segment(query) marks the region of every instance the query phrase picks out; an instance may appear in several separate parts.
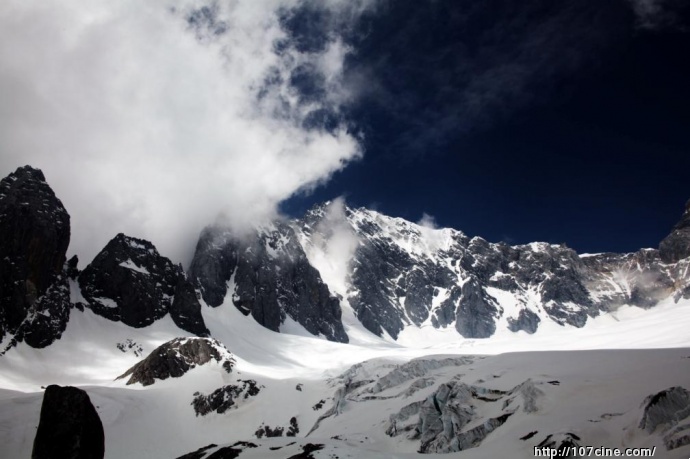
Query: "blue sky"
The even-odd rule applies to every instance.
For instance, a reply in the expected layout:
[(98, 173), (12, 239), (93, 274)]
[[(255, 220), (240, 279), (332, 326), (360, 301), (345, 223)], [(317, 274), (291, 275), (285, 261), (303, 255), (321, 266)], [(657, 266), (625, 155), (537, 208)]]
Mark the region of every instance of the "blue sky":
[[(690, 169), (690, 86), (690, 42), (688, 8), (680, 3), (522, 0), (465, 1), (383, 2), (374, 13), (364, 16), (346, 36), (356, 51), (346, 60), (345, 80), (359, 86), (359, 97), (343, 112), (356, 131), (363, 133), (364, 157), (341, 171), (312, 195), (298, 195), (282, 205), (287, 211), (297, 215), (312, 204), (342, 194), (351, 205), (377, 208), (382, 212), (416, 221), (427, 212), (442, 226), (450, 226), (495, 242), (523, 243), (536, 240), (567, 244), (580, 252), (627, 251), (656, 246), (679, 218), (690, 195), (687, 176)], [(301, 35), (322, 36), (314, 31), (324, 19), (303, 13), (299, 21), (292, 21), (293, 36), (305, 42)]]
[(201, 228), (219, 219), (239, 232), (283, 214), (299, 216), (313, 204), (343, 196), (351, 206), (365, 206), (417, 222), (427, 213), (441, 226), (455, 227), (472, 236), (518, 244), (537, 240), (568, 244), (580, 252), (627, 251), (656, 246), (680, 216), (688, 198), (690, 75), (690, 7), (686, 0), (328, 0), (227, 1), (223, 0), (80, 1), (3, 0), (0, 8), (0, 176), (27, 164), (41, 169), (73, 219), (70, 252), (86, 263), (118, 232), (149, 240), (175, 262), (189, 262)]

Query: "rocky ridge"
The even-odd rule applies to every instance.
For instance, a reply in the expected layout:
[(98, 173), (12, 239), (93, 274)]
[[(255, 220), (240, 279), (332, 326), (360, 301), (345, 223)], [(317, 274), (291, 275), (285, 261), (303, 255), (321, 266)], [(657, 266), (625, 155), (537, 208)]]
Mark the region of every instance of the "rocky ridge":
[[(344, 208), (343, 220), (358, 242), (350, 259), (345, 302), (368, 330), (380, 336), (387, 334), (396, 340), (403, 328), (430, 325), (437, 328), (454, 327), (464, 338), (485, 338), (493, 335), (500, 326), (516, 332), (534, 333), (545, 319), (564, 325), (583, 327), (589, 318), (611, 311), (624, 304), (648, 308), (667, 298), (690, 298), (690, 259), (676, 243), (672, 258), (677, 262), (667, 264), (662, 257), (670, 257), (668, 249), (664, 250), (645, 249), (629, 254), (604, 253), (591, 256), (581, 255), (564, 245), (541, 243), (513, 246), (502, 243), (490, 243), (479, 237), (470, 238), (458, 230), (430, 228), (365, 209)], [(303, 244), (308, 247), (315, 238), (326, 240), (330, 237), (321, 224), (329, 215), (329, 203), (314, 208), (295, 224)], [(670, 237), (677, 241), (684, 237), (688, 211)]]
[(179, 378), (192, 369), (198, 366), (204, 365), (212, 361), (217, 362), (227, 373), (231, 373), (236, 361), (231, 353), (217, 340), (210, 338), (175, 338), (154, 349), (146, 358), (136, 364), (116, 379), (129, 378), (126, 383), (128, 385), (140, 383), (144, 386), (152, 385), (157, 380), (164, 380), (168, 378)]
[(209, 336), (209, 332), (204, 323), (199, 302), (193, 285), (187, 278), (181, 267), (173, 264), (168, 258), (161, 256), (151, 242), (140, 239), (129, 237), (121, 233), (111, 240), (106, 246), (82, 272), (79, 276), (79, 283), (83, 297), (87, 300), (88, 306), (97, 314), (114, 321), (121, 321), (129, 326), (138, 328), (147, 326), (169, 313), (176, 325), (183, 330), (199, 336)]
[(649, 396), (643, 403), (644, 409), (638, 427), (649, 433), (654, 433), (657, 429), (664, 433), (663, 439), (666, 449), (671, 450), (690, 444), (690, 391), (680, 386), (675, 386)]
[(222, 304), (229, 293), (232, 302), (243, 314), (252, 316), (259, 324), (277, 332), (288, 317), (300, 324), (310, 333), (323, 336), (332, 341), (349, 342), (342, 323), (339, 300), (331, 293), (318, 272), (310, 263), (291, 225), (278, 221), (270, 225), (257, 228), (250, 234), (240, 236), (227, 229), (208, 226), (201, 234), (190, 269), (190, 278), (199, 284), (204, 301), (210, 306), (216, 307)]
[[(209, 332), (204, 323), (195, 287), (187, 278), (182, 268), (159, 254), (150, 242), (119, 234), (111, 240), (83, 272), (79, 273), (77, 256), (66, 261), (66, 253), (70, 240), (70, 216), (46, 181), (42, 171), (25, 165), (0, 181), (0, 341), (3, 353), (20, 341), (36, 348), (46, 347), (59, 339), (66, 328), (72, 308), (88, 307), (98, 314), (111, 320), (120, 321), (131, 327), (147, 326), (169, 313), (176, 325), (184, 331), (200, 336), (208, 336)], [(74, 301), (82, 293), (86, 303)]]
[[(628, 254), (579, 255), (565, 245), (540, 243), (512, 246), (469, 237), (457, 230), (427, 227), (365, 209), (344, 208), (335, 227), (330, 202), (314, 207), (299, 220), (271, 222), (242, 235), (218, 226), (207, 227), (200, 236), (188, 275), (157, 251), (152, 243), (118, 233), (80, 274), (76, 257), (65, 263), (70, 230), (68, 214), (39, 171), (26, 165), (0, 182), (0, 285), (0, 339), (5, 350), (21, 340), (34, 347), (45, 347), (60, 337), (68, 323), (71, 307), (87, 307), (97, 314), (132, 327), (145, 327), (169, 314), (179, 329), (198, 336), (209, 336), (201, 311), (201, 297), (208, 306), (217, 307), (229, 299), (239, 310), (270, 330), (279, 331), (292, 320), (311, 333), (336, 342), (349, 342), (342, 320), (342, 311), (350, 308), (363, 327), (377, 335), (398, 339), (403, 330), (429, 326), (439, 329), (453, 328), (464, 338), (487, 338), (501, 331), (535, 333), (545, 321), (582, 328), (590, 318), (628, 304), (648, 309), (667, 299), (690, 298), (690, 205), (659, 249), (644, 249)], [(335, 233), (344, 229), (352, 244), (341, 285), (334, 285), (332, 277), (321, 271), (314, 254), (327, 257)], [(69, 302), (82, 295), (86, 303)]]

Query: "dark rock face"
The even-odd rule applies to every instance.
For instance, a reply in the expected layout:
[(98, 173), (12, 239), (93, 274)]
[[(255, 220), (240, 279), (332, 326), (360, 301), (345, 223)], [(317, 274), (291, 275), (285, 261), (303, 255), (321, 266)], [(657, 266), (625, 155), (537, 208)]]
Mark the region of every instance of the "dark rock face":
[(297, 418), (293, 416), (290, 420), (286, 432), (286, 428), (280, 426), (273, 428), (267, 425), (263, 425), (259, 427), (255, 433), (255, 435), (258, 439), (265, 437), (269, 438), (274, 437), (282, 437), (285, 432), (285, 437), (295, 437), (299, 432), (299, 428)]
[(676, 448), (690, 444), (690, 392), (681, 386), (675, 386), (648, 397), (643, 401), (644, 410), (638, 427), (649, 433), (654, 433), (658, 428), (664, 435), (663, 439), (667, 450), (672, 450)]
[(154, 384), (156, 379), (162, 380), (172, 377), (181, 377), (188, 371), (199, 365), (203, 365), (213, 360), (221, 364), (228, 373), (232, 371), (235, 361), (230, 353), (219, 341), (209, 338), (175, 338), (157, 348), (143, 360), (135, 365), (116, 379), (121, 379), (130, 376), (127, 385), (139, 383), (145, 386)]
[(211, 444), (205, 447), (199, 449), (194, 452), (186, 454), (176, 459), (233, 459), (238, 458), (245, 449), (253, 448), (257, 448), (257, 445), (250, 442), (241, 441), (229, 446), (218, 448), (217, 444)]
[(35, 348), (44, 348), (51, 344), (63, 334), (69, 320), (71, 307), (70, 298), (70, 287), (65, 274), (59, 276), (43, 295), (36, 302), (19, 328), (16, 337), (18, 341), (23, 341)]
[[(685, 260), (672, 264), (665, 263), (664, 251), (645, 249), (629, 254), (608, 253), (582, 257), (564, 245), (537, 243), (515, 246), (490, 243), (478, 237), (472, 239), (453, 229), (434, 230), (364, 209), (345, 208), (343, 218), (350, 231), (357, 236), (357, 246), (349, 266), (347, 301), (364, 327), (381, 337), (385, 333), (396, 339), (401, 331), (408, 326), (420, 326), (427, 321), (437, 328), (452, 326), (465, 338), (485, 338), (495, 334), (497, 321), (504, 316), (509, 330), (535, 333), (543, 320), (550, 319), (561, 325), (584, 327), (589, 319), (624, 304), (648, 308), (671, 296), (677, 301), (681, 298), (690, 298), (690, 281)], [(302, 239), (327, 239), (327, 230), (319, 229), (330, 213), (328, 204), (314, 207), (297, 223)], [(685, 231), (690, 231), (690, 211), (686, 211), (682, 221), (674, 229), (673, 252), (678, 260)]]
[(0, 342), (7, 333), (16, 334), (15, 342), (26, 338), (28, 344), (35, 347), (44, 347), (60, 337), (66, 326), (69, 315), (69, 289), (66, 285), (68, 276), (63, 272), (70, 235), (70, 218), (63, 205), (46, 182), (42, 172), (25, 165), (0, 181)]
[(308, 443), (301, 446), (302, 452), (291, 456), (286, 459), (315, 459), (314, 455), (310, 453), (312, 453), (324, 449), (325, 445), (321, 444), (316, 444)]
[[(380, 336), (385, 332), (395, 339), (403, 328), (410, 325), (420, 325), (428, 319), (435, 328), (446, 328), (452, 324), (464, 338), (485, 338), (494, 334), (497, 320), (504, 312), (498, 304), (492, 289), (513, 293), (522, 306), (522, 316), (508, 318), (515, 328), (535, 331), (541, 319), (529, 306), (530, 298), (525, 292), (535, 290), (540, 292), (542, 304), (550, 309), (549, 317), (559, 322), (582, 327), (588, 317), (599, 314), (600, 306), (593, 303), (585, 286), (585, 267), (575, 252), (565, 247), (543, 244), (510, 247), (504, 244), (491, 244), (480, 238), (471, 239), (456, 230), (428, 230), (400, 219), (395, 219), (364, 209), (345, 209), (346, 219), (359, 243), (351, 263), (350, 288), (347, 298), (358, 318), (367, 329)], [(316, 206), (301, 220), (301, 232), (310, 239), (327, 212), (326, 206)], [(566, 303), (574, 303), (577, 307), (565, 307)]]
[(178, 267), (177, 280), (175, 286), (174, 297), (169, 309), (171, 317), (176, 325), (182, 329), (198, 336), (209, 336), (211, 332), (206, 328), (201, 311), (201, 305), (197, 297), (197, 293), (192, 283), (188, 279), (180, 267)]
[(277, 437), (282, 437), (284, 432), (284, 427), (278, 427), (272, 428), (266, 425), (262, 425), (255, 433), (255, 436), (260, 439), (264, 437), (270, 438)]
[(508, 326), (511, 331), (516, 332), (522, 330), (530, 334), (535, 333), (539, 324), (541, 320), (535, 313), (526, 309), (524, 309), (519, 312), (517, 319), (509, 318), (508, 321), (509, 325)]
[[(353, 285), (357, 287), (359, 295), (354, 295), (348, 299), (358, 318), (365, 328), (381, 337), (384, 330), (395, 339), (408, 322), (404, 320), (405, 315), (400, 314), (400, 309), (405, 310), (405, 306), (413, 311), (412, 316), (416, 318), (423, 314), (419, 310), (419, 305), (424, 304), (426, 289), (410, 289), (414, 292), (409, 301), (402, 307), (397, 302), (399, 286), (391, 281), (392, 273), (412, 271), (413, 263), (407, 254), (393, 246), (388, 246), (385, 242), (378, 239), (372, 239), (370, 243), (357, 249), (351, 281)], [(423, 283), (423, 275), (421, 271), (415, 271), (413, 278), (418, 282)], [(375, 230), (370, 226), (362, 226), (364, 231)]]
[(239, 243), (234, 244), (228, 241), (231, 235), (223, 235), (221, 230), (209, 226), (203, 230), (198, 241), (190, 268), (190, 277), (199, 284), (204, 301), (210, 306), (215, 307), (220, 306), (224, 301), (227, 291), (227, 284), (235, 270), (237, 266), (239, 257), (238, 250)]
[(102, 459), (104, 455), (104, 433), (101, 421), (86, 392), (78, 388), (49, 385), (45, 391), (40, 416), (40, 420), (33, 447), (32, 459)]
[(253, 234), (242, 238), (218, 228), (208, 228), (204, 230), (197, 245), (196, 252), (190, 268), (190, 277), (200, 284), (203, 299), (211, 306), (218, 306), (225, 300), (229, 280), (234, 280), (232, 299), (235, 306), (246, 315), (250, 313), (256, 321), (267, 328), (277, 332), (288, 316), (303, 326), (306, 330), (315, 335), (321, 334), (331, 341), (348, 342), (341, 320), (341, 312), (338, 299), (332, 296), (328, 288), (323, 282), (318, 271), (310, 265), (292, 227), (282, 222), (277, 222), (267, 228), (259, 229)]
[(679, 223), (675, 225), (671, 233), (659, 244), (659, 253), (662, 260), (666, 263), (674, 263), (690, 256), (690, 199), (686, 204), (684, 213)]
[(79, 281), (83, 295), (95, 313), (114, 321), (121, 321), (127, 325), (138, 328), (150, 325), (170, 312), (172, 318), (179, 327), (191, 333), (201, 336), (209, 336), (201, 315), (201, 307), (192, 284), (187, 280), (181, 268), (174, 265), (168, 258), (161, 256), (151, 242), (126, 236), (121, 233), (112, 239), (79, 276)]
[(178, 459), (202, 459), (206, 456), (208, 451), (214, 449), (212, 448), (217, 448), (218, 445), (214, 444), (210, 444), (195, 451), (184, 455), (177, 458)]
[(204, 416), (212, 412), (216, 412), (220, 414), (237, 405), (237, 402), (240, 398), (245, 400), (249, 398), (258, 395), (262, 386), (257, 385), (256, 381), (252, 380), (239, 380), (243, 385), (227, 385), (220, 388), (208, 395), (204, 395), (198, 392), (194, 394), (192, 405), (197, 416)]
[(490, 337), (495, 331), (496, 327), (494, 319), (498, 312), (498, 308), (493, 299), (483, 290), (475, 279), (471, 279), (462, 286), (462, 295), (458, 304), (455, 325), (457, 331), (464, 337), (485, 338)]
[(287, 438), (288, 437), (295, 437), (299, 432), (299, 426), (296, 417), (293, 416), (289, 421), (290, 425), (286, 433)]

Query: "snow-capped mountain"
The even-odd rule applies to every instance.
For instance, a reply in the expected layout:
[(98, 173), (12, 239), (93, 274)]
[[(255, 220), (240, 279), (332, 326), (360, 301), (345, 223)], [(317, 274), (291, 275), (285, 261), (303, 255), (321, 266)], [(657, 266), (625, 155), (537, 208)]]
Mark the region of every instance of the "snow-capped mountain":
[[(300, 219), (260, 228), (253, 234), (234, 237), (226, 231), (211, 226), (202, 233), (190, 274), (199, 284), (206, 303), (213, 306), (220, 304), (230, 288), (234, 304), (271, 329), (277, 330), (288, 316), (314, 334), (321, 333), (329, 339), (342, 341), (341, 324), (335, 301), (322, 293), (307, 301), (289, 292), (311, 282), (319, 284), (323, 280), (338, 298), (343, 311), (351, 309), (362, 326), (376, 335), (398, 339), (401, 333), (409, 335), (421, 328), (445, 329), (452, 326), (463, 338), (487, 338), (499, 331), (535, 333), (543, 321), (578, 327), (584, 327), (588, 319), (627, 305), (649, 308), (669, 297), (690, 299), (690, 260), (687, 256), (688, 247), (663, 245), (661, 250), (645, 249), (629, 254), (579, 255), (567, 246), (542, 243), (514, 246), (501, 243), (490, 243), (479, 237), (470, 238), (454, 228), (437, 229), (386, 216), (367, 209), (351, 209), (337, 202), (317, 206)], [(686, 238), (690, 232), (681, 227), (668, 237)], [(311, 324), (315, 319), (328, 324), (323, 331)], [(296, 270), (306, 272), (299, 276), (287, 275)], [(317, 311), (329, 311), (328, 315), (317, 316)], [(306, 268), (310, 262), (319, 272)], [(686, 210), (683, 222), (689, 218), (690, 210)], [(314, 304), (321, 304), (317, 309), (307, 309)]]
[(274, 332), (298, 327), (329, 340), (348, 343), (348, 332), (359, 328), (388, 339), (415, 339), (421, 329), (427, 337), (453, 328), (462, 338), (485, 338), (508, 332), (536, 333), (543, 322), (583, 328), (590, 318), (613, 312), (625, 304), (649, 309), (667, 298), (690, 300), (690, 206), (659, 250), (645, 249), (629, 254), (580, 255), (564, 245), (537, 243), (514, 246), (489, 242), (449, 228), (440, 229), (390, 217), (368, 209), (352, 209), (337, 201), (314, 207), (302, 219), (275, 221), (240, 234), (213, 224), (201, 233), (188, 275), (157, 251), (152, 243), (118, 233), (81, 273), (76, 272), (76, 259), (64, 264), (69, 237), (69, 215), (43, 178), (42, 172), (25, 166), (2, 181), (2, 210), (4, 242), (2, 331), (10, 336), (9, 343), (25, 340), (36, 347), (46, 346), (61, 336), (72, 305), (89, 308), (97, 314), (136, 327), (146, 326), (168, 314), (182, 330), (201, 336), (208, 336), (199, 301), (216, 308), (229, 298), (238, 309)]
[[(188, 275), (147, 241), (118, 233), (80, 273), (76, 257), (66, 262), (70, 216), (38, 170), (26, 166), (0, 181), (0, 457), (51, 457), (58, 442), (79, 445), (84, 434), (99, 437), (86, 443), (109, 458), (411, 458), (423, 454), (438, 458), (461, 450), (464, 457), (533, 457), (537, 448), (582, 454), (581, 447), (644, 448), (670, 458), (686, 458), (690, 453), (690, 272), (690, 205), (659, 249), (645, 249), (629, 254), (579, 255), (565, 246), (542, 243), (512, 246), (387, 216), (371, 210), (347, 208), (340, 200), (317, 206), (300, 219), (269, 222), (241, 234), (215, 224), (202, 231)], [(53, 384), (82, 386), (82, 390), (59, 390)], [(94, 412), (104, 428), (86, 430), (84, 424), (95, 425)], [(69, 442), (60, 441), (54, 432), (70, 431)]]

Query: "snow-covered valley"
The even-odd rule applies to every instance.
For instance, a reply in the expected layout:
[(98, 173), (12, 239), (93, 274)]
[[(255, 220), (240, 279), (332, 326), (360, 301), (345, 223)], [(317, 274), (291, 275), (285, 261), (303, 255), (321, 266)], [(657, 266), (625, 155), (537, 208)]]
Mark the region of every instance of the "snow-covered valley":
[[(30, 457), (45, 385), (75, 385), (86, 389), (105, 426), (106, 458), (175, 458), (211, 444), (229, 446), (243, 440), (257, 447), (241, 447), (241, 458), (287, 458), (302, 451), (305, 444), (326, 445), (312, 457), (388, 458), (417, 456), (421, 440), (408, 438), (420, 415), (404, 407), (423, 402), (445, 384), (464, 384), (478, 391), (509, 391), (530, 380), (539, 394), (533, 412), (525, 412), (519, 395), (495, 395), (495, 403), (473, 398), (475, 416), (468, 429), (504, 412), (515, 412), (478, 446), (462, 451), (462, 457), (533, 457), (533, 448), (550, 435), (576, 434), (584, 446), (625, 447), (658, 447), (660, 457), (685, 458), (690, 451), (689, 445), (666, 452), (661, 429), (651, 434), (639, 428), (645, 397), (672, 387), (688, 385), (690, 373), (690, 301), (662, 305), (649, 311), (625, 307), (616, 316), (601, 316), (583, 329), (561, 327), (482, 340), (454, 339), (418, 347), (397, 344), (373, 337), (346, 344), (267, 330), (228, 303), (217, 308), (203, 307), (204, 317), (213, 334), (233, 355), (237, 363), (230, 374), (214, 362), (194, 368), (179, 378), (169, 378), (146, 387), (115, 379), (161, 344), (181, 334), (172, 321), (162, 320), (139, 330), (97, 316), (89, 310), (75, 311), (62, 338), (46, 349), (34, 349), (23, 343), (0, 359), (0, 441), (3, 458)], [(242, 398), (225, 412), (197, 415), (192, 405), (195, 393), (207, 394), (239, 380), (253, 380), (259, 388), (258, 395)], [(258, 429), (284, 429), (281, 437), (257, 438)], [(300, 430), (292, 437), (285, 436), (293, 416)], [(397, 418), (397, 433), (392, 436), (391, 419)], [(315, 423), (338, 403), (335, 413)], [(436, 361), (431, 365), (413, 363)], [(535, 431), (527, 440), (519, 439)]]

